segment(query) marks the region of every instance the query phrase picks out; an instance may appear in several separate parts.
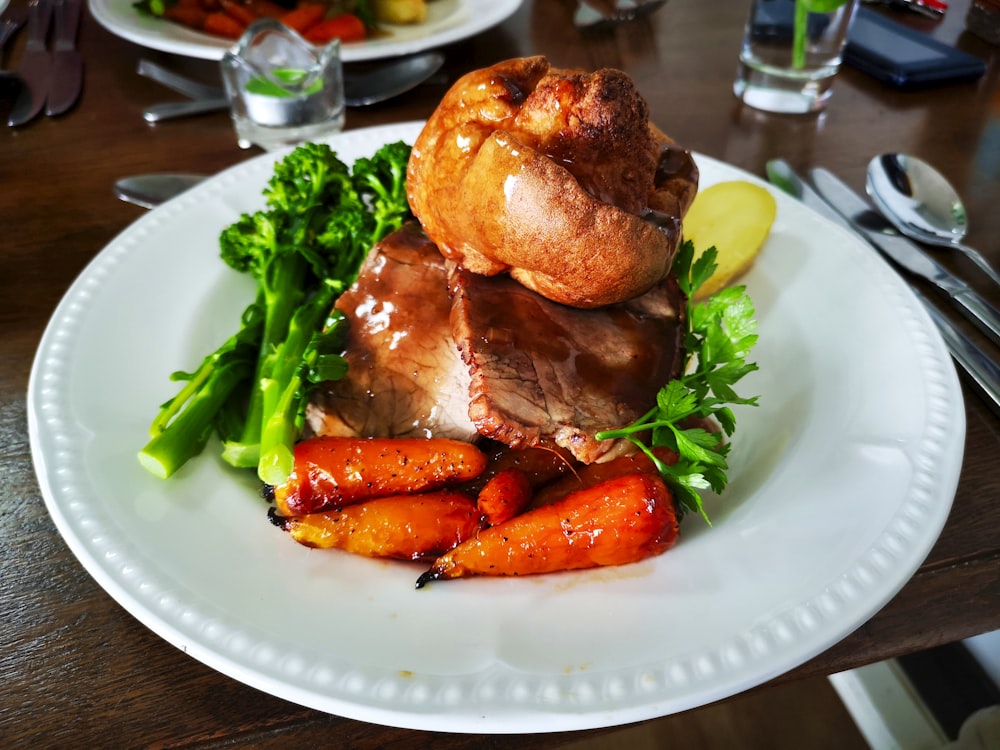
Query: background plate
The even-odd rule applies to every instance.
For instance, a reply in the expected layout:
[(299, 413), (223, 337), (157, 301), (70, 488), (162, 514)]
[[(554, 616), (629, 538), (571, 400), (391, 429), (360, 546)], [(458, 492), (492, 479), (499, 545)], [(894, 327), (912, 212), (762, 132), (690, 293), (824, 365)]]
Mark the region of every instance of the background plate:
[[(384, 26), (392, 34), (386, 38), (343, 45), (341, 57), (346, 63), (405, 55), (441, 46), (467, 38), (500, 23), (516, 11), (524, 0), (437, 0), (429, 5), (428, 20), (424, 23), (411, 26)], [(99, 23), (114, 34), (141, 46), (161, 51), (197, 58), (221, 60), (225, 52), (235, 42), (185, 28), (177, 24), (138, 13), (133, 6), (134, 0), (89, 0), (90, 11)]]
[[(257, 210), (276, 155), (265, 154), (229, 169), (136, 221), (95, 257), (61, 300), (40, 343), (27, 394), (31, 446), (41, 490), (57, 527), (85, 568), (121, 605), (167, 641), (227, 675), (280, 697), (328, 712), (376, 723), (431, 730), (502, 733), (581, 729), (633, 722), (691, 708), (742, 691), (804, 662), (856, 629), (898, 591), (926, 556), (947, 518), (962, 460), (964, 409), (953, 365), (925, 312), (896, 275), (855, 237), (780, 193), (773, 233), (745, 282), (757, 305), (760, 339), (754, 358), (760, 366), (740, 391), (760, 395), (760, 407), (740, 409), (727, 494), (706, 501), (714, 526), (686, 518), (677, 547), (658, 558), (626, 567), (530, 578), (457, 580), (413, 590), (420, 567), (303, 548), (268, 523), (253, 480), (229, 471), (211, 450), (165, 483), (143, 472), (135, 457), (157, 405), (174, 391), (167, 374), (194, 364), (232, 332), (253, 289), (218, 259), (217, 234), (243, 212)], [(348, 163), (391, 140), (416, 138), (419, 123), (338, 134), (330, 141)], [(705, 156), (697, 156), (704, 186), (727, 179), (760, 180)]]

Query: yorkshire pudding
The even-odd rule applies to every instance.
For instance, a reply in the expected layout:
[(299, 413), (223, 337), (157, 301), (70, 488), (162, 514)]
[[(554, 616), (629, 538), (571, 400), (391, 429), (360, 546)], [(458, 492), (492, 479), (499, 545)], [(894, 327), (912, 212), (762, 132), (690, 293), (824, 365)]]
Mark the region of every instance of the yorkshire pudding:
[(544, 56), (509, 60), (462, 76), (446, 94), (414, 143), (407, 174), (408, 196), (413, 211), (444, 256), (472, 272), (487, 275), (504, 273), (550, 300), (576, 307), (591, 308), (626, 301), (647, 291), (667, 274), (680, 238), (680, 223), (697, 190), (698, 171), (690, 155), (649, 122), (648, 106), (627, 74), (610, 68), (589, 73), (551, 68)]

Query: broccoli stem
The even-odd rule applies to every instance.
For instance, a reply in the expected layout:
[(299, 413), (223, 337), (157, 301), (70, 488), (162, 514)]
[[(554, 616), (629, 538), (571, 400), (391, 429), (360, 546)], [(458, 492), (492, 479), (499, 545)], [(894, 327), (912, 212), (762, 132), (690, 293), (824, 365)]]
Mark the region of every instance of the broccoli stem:
[(251, 276), (258, 285), (257, 301), (247, 309), (240, 332), (206, 359), (177, 395), (161, 408), (151, 426), (151, 439), (140, 455), (141, 463), (156, 476), (166, 477), (203, 449), (214, 428), (223, 440), (223, 460), (237, 468), (254, 468), (269, 484), (284, 481), (293, 469), (293, 442), (301, 435), (308, 385), (323, 379), (338, 379), (347, 372), (341, 353), (343, 325), (329, 314), (335, 298), (353, 282), (371, 245), (410, 216), (404, 181), (411, 148), (401, 141), (383, 146), (370, 158), (357, 159), (352, 171), (327, 144), (304, 143), (277, 164), (264, 192), (267, 208), (241, 217), (220, 233), (220, 258), (234, 270)]
[(238, 386), (251, 377), (263, 327), (261, 318), (255, 314), (256, 305), (251, 305), (244, 314), (242, 328), (214, 352), (206, 357), (181, 391), (163, 407), (151, 427), (151, 438), (138, 454), (140, 463), (158, 478), (168, 478), (189, 459), (201, 452), (212, 433), (217, 415)]
[(306, 385), (307, 371), (316, 354), (312, 343), (320, 333), (336, 296), (336, 289), (330, 285), (323, 285), (316, 294), (295, 312), (288, 327), (288, 336), (275, 353), (275, 365), (270, 374), (261, 384), (264, 415), (261, 432), (258, 477), (267, 484), (276, 485), (284, 483), (292, 472), (294, 464), (293, 446), (302, 429), (305, 401), (308, 395)]
[(299, 253), (284, 253), (275, 256), (270, 262), (266, 271), (263, 293), (265, 312), (263, 334), (254, 379), (257, 386), (251, 390), (243, 432), (238, 439), (224, 442), (222, 455), (224, 460), (236, 468), (255, 468), (260, 461), (260, 444), (265, 417), (264, 392), (262, 384), (271, 377), (272, 370), (281, 363), (277, 354), (289, 332), (292, 319), (302, 299), (302, 292), (309, 269), (308, 264)]

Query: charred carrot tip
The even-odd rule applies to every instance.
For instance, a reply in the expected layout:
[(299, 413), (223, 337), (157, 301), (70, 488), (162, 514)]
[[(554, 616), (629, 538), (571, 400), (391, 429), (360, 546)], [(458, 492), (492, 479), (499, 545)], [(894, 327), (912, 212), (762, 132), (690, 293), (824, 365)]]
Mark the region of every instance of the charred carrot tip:
[(280, 515), (275, 507), (270, 507), (268, 510), (268, 518), (271, 523), (284, 531), (288, 531), (290, 519)]
[(422, 589), (426, 584), (439, 579), (440, 578), (440, 574), (431, 568), (419, 576), (415, 584), (415, 589)]

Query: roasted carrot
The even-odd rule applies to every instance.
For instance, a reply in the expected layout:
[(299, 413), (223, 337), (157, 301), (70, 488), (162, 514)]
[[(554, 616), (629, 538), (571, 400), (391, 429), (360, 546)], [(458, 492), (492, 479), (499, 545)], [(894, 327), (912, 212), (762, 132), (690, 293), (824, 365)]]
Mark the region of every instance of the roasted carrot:
[(526, 475), (519, 468), (508, 468), (498, 473), (489, 480), (477, 496), (477, 505), (486, 523), (490, 525), (497, 525), (506, 521), (518, 514), (528, 505), (532, 496), (532, 488)]
[(258, 17), (279, 18), (289, 12), (288, 8), (270, 0), (244, 0), (244, 4)]
[[(574, 472), (563, 477), (559, 480), (546, 485), (535, 492), (532, 505), (537, 506), (553, 503), (575, 491), (592, 486), (612, 478), (638, 472), (645, 473), (658, 473), (658, 468), (642, 451), (619, 457), (606, 462), (579, 466)], [(667, 465), (675, 464), (678, 455), (668, 448), (658, 447), (652, 449), (657, 458)]]
[(397, 495), (369, 500), (337, 510), (287, 518), (272, 516), (275, 523), (285, 529), (298, 543), (315, 548), (335, 548), (370, 557), (416, 560), (440, 555), (475, 534), (480, 525), (480, 514), (472, 500), (461, 493), (446, 490), (430, 493)]
[(261, 17), (246, 4), (237, 0), (219, 0), (222, 11), (231, 17), (245, 27), (249, 25)]
[(202, 28), (207, 33), (228, 38), (237, 39), (241, 36), (246, 27), (245, 25), (240, 23), (224, 12), (214, 12), (206, 14)]
[(488, 466), (478, 477), (462, 486), (463, 490), (475, 495), (496, 475), (510, 468), (516, 468), (524, 474), (532, 488), (544, 486), (573, 471), (575, 467), (580, 465), (568, 452), (558, 448), (539, 448), (535, 447), (515, 449), (498, 442), (487, 441), (479, 444), (488, 459)]
[(578, 491), (553, 504), (536, 508), (499, 525), (490, 527), (438, 558), (417, 581), (417, 589), (434, 580), (480, 575), (487, 576), (526, 575), (630, 563), (661, 553), (673, 545), (678, 537), (678, 525), (671, 494), (658, 473), (632, 473)]
[(374, 497), (432, 490), (469, 480), (484, 470), (487, 460), (485, 454), (473, 445), (462, 441), (439, 438), (354, 438), (318, 437), (299, 442), (295, 448), (294, 470), (288, 481), (274, 488), (274, 499), (281, 515), (297, 516), (342, 506)]
[(335, 39), (339, 39), (343, 42), (362, 41), (366, 36), (367, 32), (364, 24), (359, 17), (352, 14), (342, 14), (320, 21), (308, 29), (304, 34), (305, 39), (314, 44), (326, 44)]
[(163, 13), (164, 18), (188, 28), (200, 31), (204, 30), (205, 23), (208, 13), (200, 7), (189, 5), (177, 5), (175, 6), (165, 6)]
[(288, 11), (279, 17), (282, 24), (291, 29), (303, 35), (313, 26), (322, 20), (327, 10), (327, 6), (323, 4), (310, 2), (301, 2), (292, 10)]

